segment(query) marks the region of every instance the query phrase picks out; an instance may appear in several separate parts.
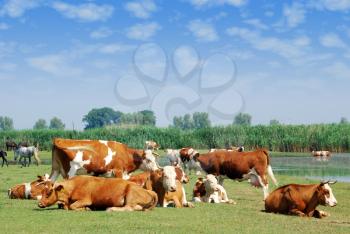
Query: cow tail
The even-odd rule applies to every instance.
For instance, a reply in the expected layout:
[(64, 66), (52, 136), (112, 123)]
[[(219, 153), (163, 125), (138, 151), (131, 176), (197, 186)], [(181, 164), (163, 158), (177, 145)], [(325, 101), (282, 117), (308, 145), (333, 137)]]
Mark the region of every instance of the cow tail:
[(264, 148), (263, 152), (266, 156), (267, 160), (267, 172), (269, 176), (272, 180), (275, 185), (276, 185), (277, 187), (278, 183), (274, 175), (272, 168), (270, 164), (270, 157), (267, 150), (265, 149)]

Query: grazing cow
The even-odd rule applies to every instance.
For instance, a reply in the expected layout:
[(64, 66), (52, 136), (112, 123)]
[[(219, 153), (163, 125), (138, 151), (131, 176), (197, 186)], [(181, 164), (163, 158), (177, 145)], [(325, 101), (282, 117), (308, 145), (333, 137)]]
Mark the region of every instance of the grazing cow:
[(275, 190), (266, 198), (265, 203), (265, 208), (266, 212), (280, 213), (284, 214), (295, 215), (303, 217), (311, 217), (320, 218), (325, 217), (330, 215), (326, 212), (317, 210), (316, 207), (319, 205), (331, 206), (332, 207), (337, 205), (337, 201), (333, 194), (332, 190), (329, 184), (333, 184), (336, 182), (331, 182), (322, 182), (319, 184), (304, 185), (296, 184), (289, 184), (281, 187)]
[(158, 150), (160, 147), (161, 146), (154, 141), (145, 141), (145, 149), (148, 150), (146, 149), (153, 150)]
[(223, 184), (224, 176), (231, 179), (235, 179), (241, 181), (249, 179), (251, 184), (257, 187), (263, 187), (264, 199), (268, 196), (268, 182), (266, 174), (266, 171), (276, 185), (277, 183), (270, 165), (270, 161), (269, 156), (267, 150), (263, 149), (259, 149), (251, 152), (218, 151), (210, 153), (202, 154), (201, 155), (197, 153), (193, 159), (200, 163), (201, 168), (208, 174), (212, 174), (219, 177), (219, 184)]
[(170, 149), (166, 149), (165, 152), (166, 152), (166, 156), (170, 163), (170, 165), (176, 166), (177, 165), (181, 165), (181, 159), (180, 157), (179, 150)]
[[(34, 155), (34, 159), (36, 160), (37, 167), (41, 162), (41, 161), (39, 157), (39, 152), (38, 147), (33, 146), (27, 147), (19, 146), (14, 152), (14, 160), (17, 161), (18, 156), (19, 158), (18, 163), (20, 163), (25, 167), (30, 165), (31, 163), (31, 159)], [(27, 158), (29, 162), (27, 163)], [(24, 162), (21, 161), (24, 160)]]
[(219, 185), (215, 176), (210, 174), (208, 175), (207, 175), (205, 181), (201, 178), (198, 179), (195, 184), (193, 191), (193, 201), (196, 202), (221, 203), (226, 203), (235, 204), (237, 203), (227, 197), (227, 193), (223, 186)]
[(191, 171), (192, 170), (196, 170), (196, 175), (200, 175), (201, 174), (200, 169), (201, 169), (199, 164), (194, 160), (194, 156), (198, 154), (198, 152), (192, 148), (190, 147), (187, 147), (180, 149), (179, 154), (180, 154), (180, 158), (184, 166), (184, 169), (188, 169), (190, 175)]
[(312, 154), (312, 156), (316, 158), (318, 160), (328, 161), (331, 155), (330, 151), (314, 151), (313, 149)]
[(118, 178), (108, 178), (85, 176), (76, 176), (72, 178), (59, 183), (47, 183), (45, 188), (42, 193), (42, 197), (37, 205), (41, 208), (44, 208), (60, 202), (65, 210), (92, 210), (123, 211), (143, 211), (153, 209), (157, 203), (157, 194), (153, 192), (142, 188), (134, 183)]
[(8, 194), (9, 198), (14, 199), (40, 199), (41, 197), (42, 190), (43, 190), (45, 185), (44, 182), (49, 181), (49, 176), (50, 175), (46, 174), (43, 176), (38, 176), (38, 179), (30, 183), (26, 183), (20, 184), (14, 186), (8, 190)]
[(1, 150), (0, 151), (0, 156), (2, 159), (2, 168), (4, 165), (5, 162), (8, 168), (8, 166), (7, 153), (5, 151)]
[(220, 149), (212, 148), (209, 150), (209, 153), (222, 150), (227, 151), (242, 152), (244, 151), (244, 147), (242, 146), (237, 147), (231, 146), (229, 147), (224, 149)]
[(175, 166), (165, 166), (164, 168), (153, 172), (146, 172), (136, 175), (131, 176), (129, 180), (141, 186), (146, 189), (155, 191), (158, 196), (158, 204), (162, 207), (166, 207), (170, 204), (174, 204), (176, 208), (185, 207), (194, 207), (191, 203), (187, 201), (186, 196), (185, 190), (181, 183), (189, 183), (189, 178), (184, 172), (181, 167)]
[(14, 150), (17, 148), (17, 145), (14, 141), (7, 139), (5, 145), (6, 143), (6, 149), (7, 151)]
[(65, 179), (81, 174), (88, 174), (96, 176), (101, 175), (107, 177), (128, 178), (128, 174), (138, 169), (149, 171), (157, 170), (158, 166), (154, 157), (155, 153), (150, 150), (138, 150), (130, 148), (126, 145), (118, 142), (112, 141), (84, 140), (78, 140), (60, 139), (58, 138), (53, 140), (52, 157), (52, 169), (50, 178), (54, 182), (60, 174)]

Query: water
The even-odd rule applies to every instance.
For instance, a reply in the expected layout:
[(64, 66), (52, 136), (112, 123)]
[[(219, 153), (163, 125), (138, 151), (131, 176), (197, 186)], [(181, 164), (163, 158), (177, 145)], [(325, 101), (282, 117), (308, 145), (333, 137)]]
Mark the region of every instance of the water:
[(271, 164), (273, 168), (274, 173), (278, 175), (287, 175), (305, 177), (314, 179), (325, 180), (336, 180), (344, 182), (350, 182), (350, 154), (333, 154), (329, 161), (319, 161), (315, 160), (312, 156), (304, 157), (271, 157)]

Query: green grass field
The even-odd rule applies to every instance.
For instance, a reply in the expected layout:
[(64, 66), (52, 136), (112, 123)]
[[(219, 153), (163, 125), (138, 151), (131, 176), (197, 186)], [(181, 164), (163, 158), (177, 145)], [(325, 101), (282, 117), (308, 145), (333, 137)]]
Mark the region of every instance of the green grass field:
[[(7, 189), (16, 184), (31, 181), (39, 174), (50, 173), (50, 165), (32, 166), (25, 168), (21, 168), (17, 165), (12, 165), (7, 168), (0, 168), (0, 177), (3, 181), (0, 185), (0, 221), (1, 233), (117, 233), (232, 233), (236, 232), (243, 233), (257, 232), (262, 233), (321, 233), (350, 233), (350, 202), (349, 197), (350, 183), (338, 183), (333, 186), (334, 193), (338, 201), (338, 206), (333, 208), (327, 207), (319, 207), (323, 210), (330, 212), (331, 216), (321, 220), (310, 218), (303, 218), (266, 213), (262, 211), (264, 207), (261, 190), (249, 186), (247, 182), (240, 183), (226, 180), (225, 184), (229, 197), (236, 201), (238, 205), (218, 204), (195, 204), (196, 208), (185, 208), (181, 209), (169, 208), (156, 208), (152, 211), (146, 212), (116, 213), (108, 213), (103, 211), (81, 212), (58, 210), (56, 206), (44, 209), (37, 208), (37, 201), (27, 200), (11, 200), (7, 198)], [(312, 181), (300, 178), (295, 178), (287, 176), (278, 176), (279, 184), (294, 183), (311, 183)], [(192, 176), (190, 184), (186, 185), (187, 198), (191, 200), (191, 192), (196, 177)]]

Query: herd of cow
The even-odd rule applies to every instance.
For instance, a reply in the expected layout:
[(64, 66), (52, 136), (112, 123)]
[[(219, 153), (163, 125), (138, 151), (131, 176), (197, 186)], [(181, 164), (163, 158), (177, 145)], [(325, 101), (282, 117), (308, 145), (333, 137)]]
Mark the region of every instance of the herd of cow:
[[(167, 149), (166, 153), (170, 164), (161, 168), (157, 161), (158, 154), (154, 150), (160, 148), (158, 144), (152, 141), (146, 141), (145, 149), (141, 150), (131, 148), (124, 144), (113, 141), (83, 140), (53, 139), (51, 175), (47, 174), (30, 183), (25, 183), (14, 186), (8, 190), (8, 197), (14, 199), (37, 199), (39, 207), (43, 208), (56, 204), (61, 208), (68, 210), (98, 210), (117, 211), (150, 210), (156, 206), (165, 207), (171, 206), (180, 207), (194, 207), (193, 202), (228, 203), (233, 204), (237, 203), (228, 197), (222, 181), (226, 178), (241, 181), (248, 180), (251, 185), (262, 188), (265, 202), (265, 210), (269, 212), (321, 218), (329, 215), (325, 212), (317, 210), (318, 205), (336, 206), (337, 202), (330, 186), (333, 182), (328, 181), (310, 185), (290, 184), (280, 187), (269, 194), (267, 175), (277, 186), (277, 181), (273, 173), (268, 152), (264, 149), (258, 149), (254, 151), (245, 152), (243, 147), (233, 147), (229, 149), (213, 149), (206, 153), (201, 154), (190, 147), (175, 150)], [(206, 173), (205, 178), (198, 178), (194, 184), (192, 202), (187, 202), (185, 189), (182, 183), (189, 183), (189, 178), (184, 171), (190, 172), (195, 169), (197, 176), (202, 172)], [(145, 172), (134, 175), (130, 174), (139, 169)], [(63, 181), (57, 182), (59, 175), (63, 177)]]

